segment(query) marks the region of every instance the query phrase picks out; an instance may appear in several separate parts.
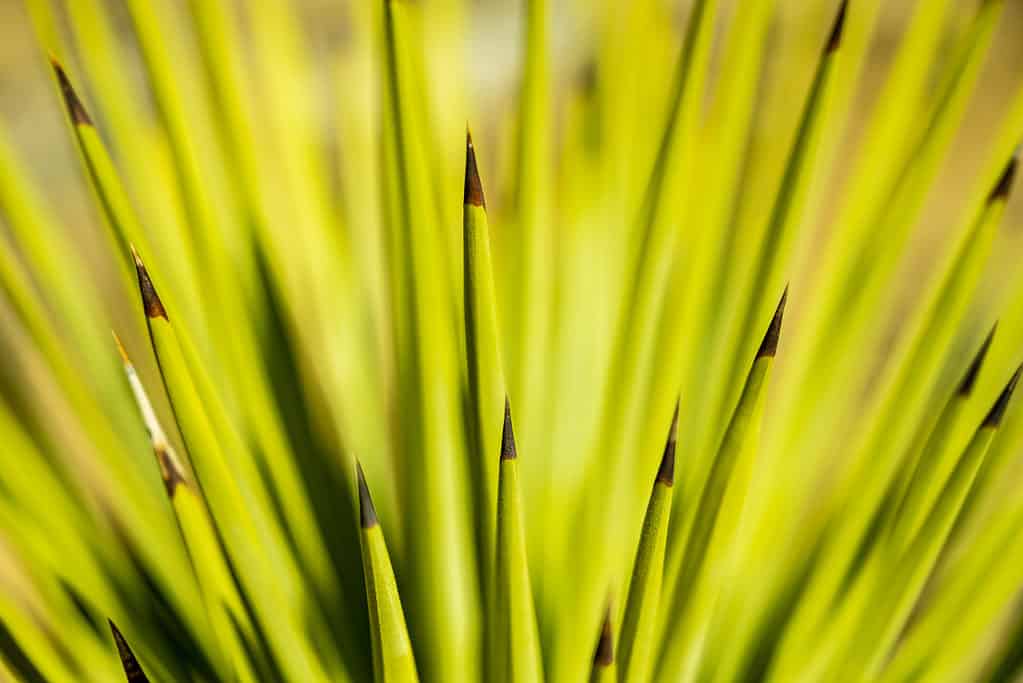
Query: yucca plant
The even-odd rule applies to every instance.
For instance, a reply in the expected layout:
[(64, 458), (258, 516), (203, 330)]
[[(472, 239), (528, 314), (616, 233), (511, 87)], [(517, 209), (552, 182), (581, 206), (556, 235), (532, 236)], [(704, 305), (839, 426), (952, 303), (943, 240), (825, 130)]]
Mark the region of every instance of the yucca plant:
[[(1023, 676), (1023, 409), (1011, 400), (1023, 354), (1023, 284), (1019, 238), (1003, 225), (1023, 129), (1023, 79), (986, 75), (1008, 0), (907, 1), (894, 52), (878, 72), (873, 36), (888, 5), (880, 0), (502, 3), (384, 0), (339, 3), (337, 37), (325, 49), (290, 0), (25, 0), (35, 31), (95, 213), (67, 211), (64, 188), (36, 182), (15, 153), (19, 135), (0, 125), (0, 344), (0, 679), (26, 681), (625, 681), (1011, 681)], [(943, 181), (978, 91), (990, 123), (968, 137), (977, 158)], [(514, 85), (494, 89), (495, 44), (521, 34)], [(521, 3), (520, 28), (498, 20), (501, 9)], [(577, 54), (554, 53), (570, 32)]]

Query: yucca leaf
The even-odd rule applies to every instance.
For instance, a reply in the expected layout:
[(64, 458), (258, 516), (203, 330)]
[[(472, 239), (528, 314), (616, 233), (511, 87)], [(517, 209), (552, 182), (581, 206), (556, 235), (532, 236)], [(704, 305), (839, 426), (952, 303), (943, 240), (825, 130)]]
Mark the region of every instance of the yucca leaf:
[[(268, 514), (272, 509), (262, 488), (262, 480), (251, 459), (242, 457), (245, 451), (194, 351), (181, 343), (172, 326), (168, 314), (148, 272), (137, 253), (133, 251), (144, 313), (162, 377), (199, 483), (224, 543), (235, 561), (243, 593), (251, 600), (259, 622), (267, 634), (281, 666), (292, 675), (309, 676), (311, 681), (325, 678), (307, 640), (300, 636), (300, 627), (292, 610), (282, 610), (282, 601), (297, 590), (298, 574), (274, 519)], [(186, 496), (188, 517), (200, 516), (206, 512), (193, 509), (201, 504)], [(204, 557), (213, 551), (213, 542), (203, 542)], [(268, 554), (269, 564), (258, 559), (260, 551)]]
[[(449, 681), (468, 680), (476, 677), (479, 612), (478, 593), (469, 579), (476, 569), (468, 551), (471, 521), (466, 512), (465, 463), (457, 455), (464, 451), (464, 442), (455, 425), (461, 411), (459, 388), (449, 380), (457, 375), (454, 299), (447, 287), (451, 281), (442, 270), (447, 262), (431, 198), (422, 114), (415, 88), (417, 68), (409, 38), (418, 8), (401, 0), (386, 0), (383, 4), (383, 50), (387, 85), (383, 105), (385, 166), (391, 226), (393, 314), (402, 320), (396, 325), (397, 381), (399, 396), (401, 475), (398, 490), (404, 502), (405, 539), (412, 573), (404, 597), (409, 606), (409, 626), (415, 642), (423, 647), (418, 663), (424, 678)], [(452, 649), (466, 654), (463, 661), (456, 663), (441, 654)]]
[(898, 456), (903, 458), (911, 435), (897, 432), (908, 423), (895, 420), (910, 409), (919, 411), (927, 405), (919, 396), (926, 383), (932, 382), (940, 359), (956, 328), (954, 320), (961, 316), (973, 294), (981, 270), (990, 250), (995, 231), (1004, 212), (1004, 198), (998, 192), (989, 192), (986, 200), (975, 216), (971, 216), (968, 229), (918, 317), (912, 324), (912, 330), (902, 362), (893, 367), (894, 376), (881, 394), (888, 409), (880, 411), (880, 420), (872, 425), (857, 448), (840, 499), (850, 501), (837, 527), (830, 530), (822, 557), (786, 636), (787, 644), (783, 645), (784, 656), (776, 663), (779, 672), (786, 672), (792, 657), (796, 657), (809, 638), (816, 638), (821, 624), (836, 595), (840, 593), (858, 557), (862, 542), (867, 542), (887, 490), (898, 469), (899, 459), (893, 458), (868, 468), (869, 457), (885, 443), (898, 439)]
[[(803, 107), (796, 131), (770, 211), (750, 273), (745, 278), (747, 303), (742, 304), (741, 313), (726, 321), (721, 337), (732, 345), (719, 355), (724, 361), (732, 364), (728, 380), (718, 386), (720, 406), (716, 414), (709, 415), (714, 422), (724, 419), (732, 386), (742, 381), (741, 374), (745, 369), (746, 356), (740, 351), (756, 342), (755, 327), (764, 303), (770, 301), (772, 282), (784, 273), (789, 260), (796, 228), (802, 219), (812, 188), (821, 138), (834, 114), (833, 105), (837, 63), (842, 45), (848, 11), (848, 2), (843, 0), (827, 38)], [(668, 566), (677, 566), (677, 558)]]
[(514, 208), (518, 224), (517, 285), (520, 289), (518, 310), (511, 312), (511, 359), (510, 373), (512, 393), (523, 398), (519, 404), (520, 424), (529, 425), (524, 441), (529, 449), (542, 447), (545, 416), (549, 414), (544, 404), (550, 394), (545, 385), (548, 376), (546, 359), (550, 352), (555, 236), (549, 227), (553, 216), (552, 110), (551, 105), (553, 83), (550, 62), (549, 29), (551, 8), (547, 0), (525, 0), (524, 58), (518, 129)]
[(698, 498), (694, 520), (684, 541), (678, 544), (682, 549), (682, 561), (677, 573), (666, 574), (665, 579), (670, 588), (664, 591), (670, 608), (664, 611), (662, 620), (665, 637), (660, 655), (663, 675), (676, 676), (684, 669), (688, 643), (690, 657), (694, 656), (700, 638), (694, 634), (692, 623), (707, 623), (707, 613), (713, 609), (714, 595), (700, 582), (703, 571), (720, 572), (721, 551), (713, 547), (715, 539), (727, 544), (738, 523), (737, 510), (727, 510), (726, 497), (742, 502), (750, 473), (750, 460), (759, 436), (766, 382), (777, 351), (788, 294), (787, 287), (781, 297), (748, 373), (745, 384), (716, 453), (706, 482)]
[(361, 551), (363, 560), (374, 665), (374, 680), (378, 683), (400, 683), (419, 681), (415, 660), (395, 579), (388, 552), (361, 466), (356, 464), (359, 493)]
[(224, 553), (223, 545), (200, 493), (187, 479), (186, 473), (156, 415), (148, 396), (122, 344), (115, 334), (115, 341), (121, 354), (125, 372), (134, 395), (143, 421), (150, 436), (159, 471), (176, 516), (179, 528), (188, 551), (198, 584), (204, 596), (209, 620), (219, 644), (226, 652), (226, 661), (221, 665), (228, 667), (233, 677), (248, 681), (258, 680), (259, 661), (249, 661), (258, 637), (241, 596), (239, 587)]
[[(675, 262), (679, 220), (685, 215), (684, 193), (673, 191), (689, 182), (696, 163), (695, 137), (703, 113), (702, 93), (706, 82), (714, 26), (719, 8), (716, 0), (701, 0), (692, 6), (686, 40), (679, 54), (668, 96), (664, 124), (655, 135), (655, 158), (645, 183), (638, 190), (642, 201), (626, 202), (624, 221), (633, 232), (619, 253), (613, 253), (611, 263), (624, 277), (616, 306), (611, 307), (610, 337), (611, 353), (601, 397), (600, 414), (593, 443), (595, 458), (603, 464), (588, 471), (577, 514), (583, 518), (585, 533), (597, 552), (580, 577), (572, 564), (565, 559), (566, 579), (563, 620), (567, 623), (599, 625), (602, 594), (615, 575), (613, 567), (628, 555), (614, 557), (612, 549), (621, 545), (636, 514), (626, 515), (616, 508), (620, 498), (608, 491), (614, 482), (631, 480), (630, 496), (638, 501), (649, 484), (645, 477), (648, 468), (631, 468), (627, 456), (644, 416), (669, 412), (674, 393), (657, 396), (657, 410), (649, 410), (643, 399), (655, 365), (656, 344), (648, 343), (661, 322), (665, 294)], [(559, 679), (583, 676), (589, 662), (577, 656), (580, 649), (575, 643), (569, 649), (575, 656), (555, 651), (554, 673)], [(672, 386), (673, 366), (665, 370), (667, 392), (677, 392), (677, 385)], [(656, 463), (651, 461), (649, 471), (656, 470)], [(672, 363), (679, 359), (672, 353)]]
[(138, 244), (147, 249), (148, 239), (139, 226), (138, 219), (121, 183), (107, 151), (84, 105), (78, 96), (62, 66), (51, 56), (51, 64), (66, 110), (94, 189), (102, 207), (110, 229), (111, 251), (119, 256), (117, 263), (126, 288), (133, 287), (129, 257), (129, 244)]
[[(61, 46), (73, 42), (81, 64), (81, 74), (95, 98), (90, 107), (118, 170), (125, 193), (138, 213), (138, 220), (151, 244), (141, 239), (131, 239), (146, 252), (174, 255), (161, 265), (182, 287), (182, 313), (198, 329), (205, 329), (204, 309), (196, 282), (198, 278), (193, 261), (184, 257), (191, 251), (191, 241), (174, 175), (172, 156), (164, 132), (153, 125), (148, 103), (125, 67), (130, 61), (130, 53), (116, 38), (118, 31), (112, 12), (101, 0), (84, 0), (76, 3), (64, 3), (65, 17), (70, 36), (67, 41), (48, 39), (42, 43), (62, 55)], [(32, 0), (32, 4), (51, 4), (52, 0)]]
[(664, 561), (674, 481), (678, 420), (678, 404), (675, 410), (647, 509), (632, 571), (620, 635), (618, 679), (630, 683), (641, 683), (650, 679), (656, 653), (653, 646), (662, 591)]
[(972, 393), (997, 329), (997, 323), (990, 331), (971, 362), (954, 393), (949, 397), (921, 450), (907, 458), (907, 472), (897, 493), (898, 502), (893, 504), (892, 534), (897, 547), (903, 547), (907, 539), (915, 535), (947, 476), (952, 471), (957, 453), (951, 452), (963, 420), (962, 413)]
[[(946, 550), (953, 526), (963, 511), (975, 481), (976, 473), (982, 463), (1000, 419), (990, 412), (982, 425), (975, 430), (965, 447), (956, 451), (949, 476), (941, 480), (939, 496), (941, 504), (923, 509), (924, 519), (919, 535), (903, 537), (901, 544), (877, 544), (867, 550), (867, 555), (829, 628), (830, 642), (836, 642), (857, 632), (856, 644), (844, 652), (833, 652), (817, 657), (822, 675), (841, 677), (851, 671), (868, 670), (873, 677), (880, 674), (897, 639), (903, 636), (906, 625), (942, 552)], [(1004, 390), (997, 404), (1005, 405), (1008, 394)]]
[[(471, 136), (467, 133), (463, 208), (465, 345), (468, 368), (469, 432), (469, 461), (473, 484), (478, 565), (480, 569), (482, 594), (489, 620), (500, 615), (494, 608), (492, 579), (495, 575), (493, 562), (495, 543), (498, 468), (487, 454), (492, 451), (487, 445), (497, 443), (501, 427), (496, 417), (500, 403), (505, 396), (505, 384), (501, 357), (489, 233), (484, 195)], [(492, 666), (497, 630), (491, 627), (491, 634), (486, 640), (484, 666)]]
[(501, 442), (496, 524), (495, 577), (493, 596), (494, 662), (492, 674), (496, 680), (506, 683), (535, 683), (543, 680), (536, 616), (526, 554), (525, 526), (518, 472), (518, 458), (509, 402), (506, 397)]
[[(996, 400), (964, 450), (959, 456), (934, 505), (924, 511), (926, 516), (918, 533), (908, 538), (904, 547), (895, 551), (890, 560), (897, 567), (876, 590), (876, 608), (867, 614), (861, 632), (866, 650), (875, 653), (867, 664), (853, 656), (855, 651), (846, 652), (846, 670), (862, 670), (876, 676), (881, 670), (919, 599), (927, 580), (932, 572), (972, 486), (977, 472), (999, 427), (1023, 368), (1022, 366), (1014, 374)], [(868, 639), (879, 636), (880, 642), (876, 645)]]
[(486, 454), (490, 452), (489, 444), (497, 443), (502, 427), (497, 415), (505, 393), (488, 225), (485, 199), (471, 137), (467, 133), (463, 225), (465, 328), (472, 438), (470, 442), (470, 461), (473, 465), (478, 514), (476, 520), (481, 572), (483, 576), (489, 576), (489, 558), (493, 545), (492, 526), (497, 498), (497, 468)]

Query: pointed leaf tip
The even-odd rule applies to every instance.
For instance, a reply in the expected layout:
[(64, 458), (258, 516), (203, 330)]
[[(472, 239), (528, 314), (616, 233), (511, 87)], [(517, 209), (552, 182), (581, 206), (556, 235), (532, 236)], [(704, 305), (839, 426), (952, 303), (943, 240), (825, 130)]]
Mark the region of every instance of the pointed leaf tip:
[(845, 26), (848, 9), (848, 0), (842, 0), (831, 31), (826, 47), (825, 51), (828, 55), (838, 50), (841, 44)]
[(467, 129), (466, 134), (466, 158), (464, 188), (464, 204), (469, 205), (486, 208), (485, 198), (478, 170), (474, 148), (470, 133)]
[(989, 204), (1000, 200), (1007, 201), (1011, 193), (1014, 180), (1018, 167), (1019, 151), (1018, 148), (1007, 165), (992, 191), (988, 199)]
[(64, 99), (66, 108), (73, 125), (93, 125), (91, 118), (74, 89), (65, 71), (62, 66), (54, 56), (50, 55), (50, 63), (57, 79), (62, 95)]
[(610, 606), (605, 613), (605, 614), (597, 644), (594, 654), (594, 658), (593, 662), (594, 668), (603, 667), (603, 668), (610, 667), (614, 661), (614, 649)]
[(975, 355), (960, 384), (957, 392), (959, 396), (966, 397), (971, 394), (991, 344), (998, 325), (997, 321), (992, 327), (982, 344)]
[(157, 293), (150, 276), (138, 253), (132, 245), (131, 250), (135, 265), (140, 291), (145, 312), (147, 317), (151, 319), (161, 317), (169, 321), (166, 311)]
[(767, 357), (775, 357), (780, 335), (782, 323), (788, 295), (788, 285), (785, 289), (763, 339), (757, 354), (756, 358)]
[(165, 487), (168, 497), (173, 498), (177, 487), (186, 483), (185, 477), (179, 465), (168, 449), (165, 444), (158, 444), (154, 446), (154, 451)]
[(511, 460), (517, 458), (517, 453), (510, 409), (510, 401), (506, 395), (505, 405), (500, 460)]
[(983, 422), (983, 427), (991, 427), (995, 428), (999, 427), (1010, 402), (1013, 393), (1023, 372), (1023, 365), (1020, 365), (1015, 372), (997, 399)]
[(675, 455), (677, 439), (679, 407), (679, 400), (677, 399), (664, 450), (656, 478), (656, 481), (672, 487), (674, 481), (675, 459)]
[(363, 529), (368, 529), (378, 525), (378, 519), (360, 462), (356, 461), (357, 474), (359, 493), (360, 515), (360, 524)]
[(108, 620), (113, 637), (125, 674), (127, 680), (131, 683), (148, 683), (148, 679), (123, 636), (112, 620)]

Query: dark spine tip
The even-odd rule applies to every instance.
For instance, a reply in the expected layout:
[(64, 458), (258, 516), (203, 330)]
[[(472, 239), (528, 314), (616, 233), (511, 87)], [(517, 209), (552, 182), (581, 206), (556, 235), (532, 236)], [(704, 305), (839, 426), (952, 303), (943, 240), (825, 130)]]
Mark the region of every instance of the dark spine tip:
[(467, 129), (466, 140), (466, 159), (464, 189), (464, 204), (469, 205), (486, 208), (486, 204), (477, 164), (473, 143), (469, 132)]
[(995, 428), (999, 427), (1010, 402), (1013, 393), (1023, 371), (1023, 365), (1021, 365), (1013, 375), (994, 404), (983, 422), (983, 426)]
[(500, 460), (512, 460), (517, 458), (517, 453), (510, 409), (510, 402), (506, 395), (504, 414), (504, 419), (502, 433), (502, 438)]
[(595, 59), (589, 59), (581, 67), (578, 78), (579, 82), (579, 87), (583, 94), (588, 96), (594, 93), (597, 89), (599, 72), (597, 63)]
[(989, 204), (999, 201), (1007, 201), (1011, 193), (1014, 180), (1018, 166), (1018, 150), (1010, 160), (992, 191), (988, 199)]
[(146, 268), (136, 250), (132, 247), (131, 249), (136, 269), (138, 281), (144, 309), (147, 317), (151, 319), (161, 317), (169, 321), (166, 311), (157, 293), (150, 276)]
[(831, 54), (838, 50), (841, 44), (845, 26), (848, 9), (848, 0), (842, 0), (829, 37), (825, 50), (826, 54)]
[(788, 287), (787, 284), (757, 353), (757, 358), (766, 357), (773, 357), (776, 355), (788, 293)]
[(595, 651), (593, 663), (595, 668), (606, 668), (611, 666), (614, 661), (614, 650), (610, 607), (605, 614), (605, 615)]
[(154, 449), (160, 470), (162, 479), (169, 497), (173, 497), (178, 486), (186, 484), (184, 476), (167, 451), (165, 446), (156, 446)]
[(69, 117), (74, 125), (92, 125), (92, 120), (80, 99), (74, 89), (65, 71), (55, 57), (51, 56), (50, 62), (56, 76), (65, 104)]
[(966, 372), (958, 388), (958, 395), (965, 398), (971, 394), (993, 339), (997, 327), (997, 323), (994, 324), (981, 346), (978, 350)]
[(361, 465), (357, 460), (356, 464), (359, 493), (360, 524), (363, 529), (370, 529), (378, 524), (378, 518), (370, 494)]
[(112, 620), (108, 620), (113, 637), (127, 680), (132, 683), (148, 683), (148, 679), (135, 656), (121, 633)]
[(668, 486), (672, 486), (674, 481), (675, 459), (675, 455), (677, 439), (679, 407), (679, 400), (677, 400), (674, 411), (666, 442), (655, 481), (664, 484)]

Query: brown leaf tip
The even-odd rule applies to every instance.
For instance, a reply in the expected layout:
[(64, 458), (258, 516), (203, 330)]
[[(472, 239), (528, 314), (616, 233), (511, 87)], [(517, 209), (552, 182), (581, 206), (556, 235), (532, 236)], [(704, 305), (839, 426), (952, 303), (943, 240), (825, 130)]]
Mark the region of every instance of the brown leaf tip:
[(186, 483), (184, 475), (165, 445), (155, 445), (154, 451), (159, 467), (162, 479), (169, 497), (173, 498), (175, 492), (177, 487)]
[(757, 353), (757, 358), (766, 357), (773, 357), (776, 355), (788, 293), (788, 287), (787, 284)]
[(960, 384), (957, 392), (960, 397), (966, 397), (971, 394), (993, 339), (997, 326), (997, 321), (993, 326), (979, 349), (975, 355)]
[(826, 54), (834, 53), (841, 45), (843, 35), (848, 11), (848, 0), (842, 0), (829, 37), (825, 50)]
[(502, 433), (502, 438), (500, 460), (512, 460), (517, 458), (517, 452), (514, 435), (510, 407), (510, 401), (506, 395), (504, 414), (504, 419)]
[(595, 651), (593, 663), (595, 668), (606, 668), (611, 666), (614, 661), (614, 649), (610, 607), (608, 608), (605, 615)]
[(51, 55), (50, 62), (56, 76), (70, 119), (74, 125), (93, 125), (91, 118), (74, 89), (65, 71), (56, 58)]
[(1011, 193), (1015, 176), (1017, 172), (1018, 165), (1019, 149), (1010, 160), (989, 196), (988, 201), (989, 204), (998, 201), (1007, 201)]
[(467, 129), (466, 136), (466, 156), (464, 190), (464, 204), (469, 205), (486, 208), (485, 199), (479, 173), (473, 144), (470, 133)]
[(363, 529), (370, 529), (378, 524), (378, 519), (365, 478), (363, 470), (360, 462), (356, 461), (357, 474), (359, 494), (360, 520), (360, 524)]
[(148, 683), (148, 679), (135, 656), (121, 633), (113, 621), (108, 619), (109, 624), (113, 637), (127, 680), (131, 683)]
[(147, 317), (151, 319), (161, 317), (169, 321), (166, 311), (156, 291), (155, 287), (147, 270), (135, 248), (132, 245), (131, 249), (136, 269), (138, 281), (144, 309)]
[(679, 405), (679, 401), (677, 398), (671, 423), (655, 481), (669, 486), (673, 486), (674, 478), (678, 425)]
[(1015, 372), (1001, 393), (989, 412), (984, 421), (982, 426), (997, 428), (1001, 423), (1006, 412), (1013, 393), (1023, 372), (1023, 364)]

